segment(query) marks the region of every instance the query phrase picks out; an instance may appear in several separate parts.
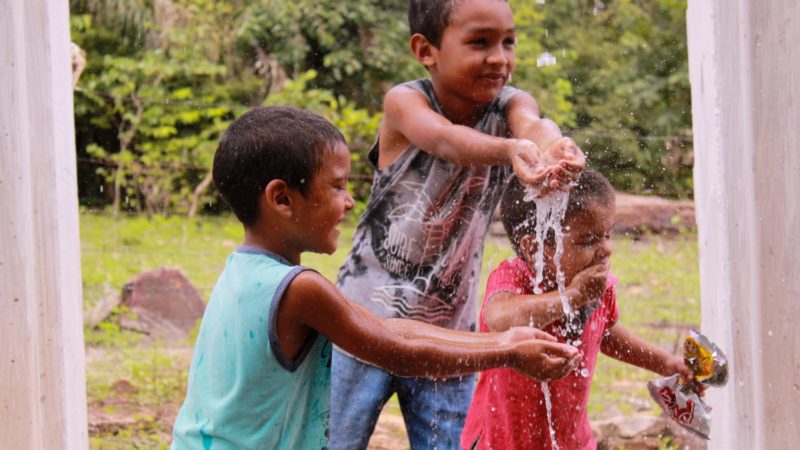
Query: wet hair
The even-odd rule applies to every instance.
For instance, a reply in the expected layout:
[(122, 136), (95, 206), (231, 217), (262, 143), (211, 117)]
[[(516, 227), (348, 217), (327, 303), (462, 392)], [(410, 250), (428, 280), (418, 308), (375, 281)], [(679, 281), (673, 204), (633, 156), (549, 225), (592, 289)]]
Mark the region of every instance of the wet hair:
[(466, 0), (409, 0), (408, 11), (408, 22), (411, 35), (419, 34), (425, 37), (434, 47), (439, 48), (444, 30), (449, 25), (451, 16), (457, 2), (462, 2)]
[[(536, 224), (536, 203), (532, 201), (525, 201), (526, 188), (514, 176), (504, 189), (500, 205), (500, 219), (516, 253), (519, 254), (519, 240), (526, 234), (533, 234)], [(614, 190), (609, 181), (600, 173), (592, 169), (586, 168), (582, 172), (575, 186), (571, 188), (563, 223), (567, 223), (586, 210), (590, 205), (597, 204), (608, 206), (615, 202)], [(552, 244), (553, 234), (552, 232), (547, 235), (547, 242)]]
[(332, 150), (337, 144), (345, 143), (344, 137), (336, 127), (323, 117), (312, 112), (285, 106), (256, 107), (234, 121), (223, 134), (214, 157), (212, 173), (214, 183), (225, 202), (244, 225), (253, 225), (257, 219), (259, 199), (268, 183), (275, 179), (282, 179), (290, 187), (306, 194), (312, 178), (321, 167), (324, 154)]

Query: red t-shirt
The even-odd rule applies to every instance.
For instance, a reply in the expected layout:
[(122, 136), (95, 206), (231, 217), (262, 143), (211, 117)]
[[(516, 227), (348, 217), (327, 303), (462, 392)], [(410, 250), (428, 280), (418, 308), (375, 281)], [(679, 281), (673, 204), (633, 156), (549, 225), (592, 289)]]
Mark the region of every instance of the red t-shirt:
[[(478, 449), (552, 449), (545, 405), (540, 383), (511, 369), (493, 369), (483, 372), (480, 376), (461, 437), (461, 447), (469, 449), (480, 436)], [(599, 304), (586, 323), (579, 347), (583, 355), (583, 366), (588, 370), (589, 376), (583, 377), (576, 371), (570, 372), (566, 377), (549, 383), (551, 394), (552, 409), (551, 414), (557, 445), (564, 450), (596, 449), (596, 443), (588, 421), (587, 406), (595, 363), (605, 331), (616, 323), (618, 316), (615, 298), (615, 278), (609, 275), (607, 288)], [(480, 317), (480, 331), (487, 332), (485, 308), (492, 295), (501, 291), (508, 291), (517, 294), (532, 294), (532, 275), (525, 263), (516, 257), (503, 262), (489, 276), (485, 298)], [(545, 330), (564, 342), (561, 334), (562, 320), (549, 325)]]

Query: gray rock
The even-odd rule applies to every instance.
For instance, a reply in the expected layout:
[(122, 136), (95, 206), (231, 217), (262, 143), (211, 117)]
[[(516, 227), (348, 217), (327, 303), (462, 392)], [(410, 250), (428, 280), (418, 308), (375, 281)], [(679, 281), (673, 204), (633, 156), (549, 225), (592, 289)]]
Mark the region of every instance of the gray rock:
[(155, 338), (178, 339), (186, 337), (203, 315), (205, 304), (194, 287), (179, 269), (167, 267), (140, 273), (123, 287), (121, 306), (127, 307), (133, 313), (133, 317), (122, 316), (120, 323), (123, 327), (136, 330)]

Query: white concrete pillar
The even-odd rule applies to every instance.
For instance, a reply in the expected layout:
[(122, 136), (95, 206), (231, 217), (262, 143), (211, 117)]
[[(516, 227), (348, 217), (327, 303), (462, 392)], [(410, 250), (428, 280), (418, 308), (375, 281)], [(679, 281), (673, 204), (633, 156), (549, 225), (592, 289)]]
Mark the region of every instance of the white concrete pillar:
[(796, 0), (690, 0), (687, 17), (695, 145), (695, 197), (699, 235), (703, 330), (728, 353), (732, 370), (728, 387), (709, 390), (708, 401), (714, 407), (710, 449), (788, 449), (800, 446), (800, 46), (800, 3)]
[(88, 447), (84, 355), (82, 327), (82, 303), (77, 193), (68, 2), (57, 0), (0, 0), (0, 449), (78, 449)]

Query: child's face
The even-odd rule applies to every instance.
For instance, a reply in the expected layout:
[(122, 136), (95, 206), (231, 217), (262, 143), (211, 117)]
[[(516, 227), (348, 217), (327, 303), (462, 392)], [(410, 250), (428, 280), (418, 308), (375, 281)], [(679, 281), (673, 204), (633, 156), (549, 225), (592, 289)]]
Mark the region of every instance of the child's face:
[(450, 17), (450, 23), (444, 30), (439, 48), (432, 49), (435, 62), (430, 68), (434, 80), (446, 95), (453, 95), (473, 103), (489, 103), (497, 96), (510, 77), (515, 65), (515, 46), (516, 40), (514, 19), (510, 7), (505, 0), (463, 0), (456, 3)]
[(295, 220), (301, 231), (302, 241), (300, 245), (303, 251), (331, 254), (337, 249), (339, 232), (336, 226), (345, 219), (347, 212), (353, 208), (355, 202), (349, 193), (347, 184), (350, 171), (350, 156), (348, 148), (345, 144), (339, 143), (331, 151), (325, 152), (320, 169), (314, 174), (307, 192), (304, 196), (298, 192), (296, 196), (297, 203)]
[[(560, 267), (564, 274), (567, 286), (577, 274), (588, 267), (603, 263), (608, 263), (612, 252), (610, 234), (614, 224), (614, 218), (615, 206), (592, 202), (585, 210), (570, 220), (564, 225), (563, 252), (560, 263)], [(545, 287), (546, 292), (556, 287), (555, 242), (545, 244), (545, 255), (544, 280), (550, 285)], [(524, 258), (529, 267), (533, 270), (533, 255), (529, 254)]]

